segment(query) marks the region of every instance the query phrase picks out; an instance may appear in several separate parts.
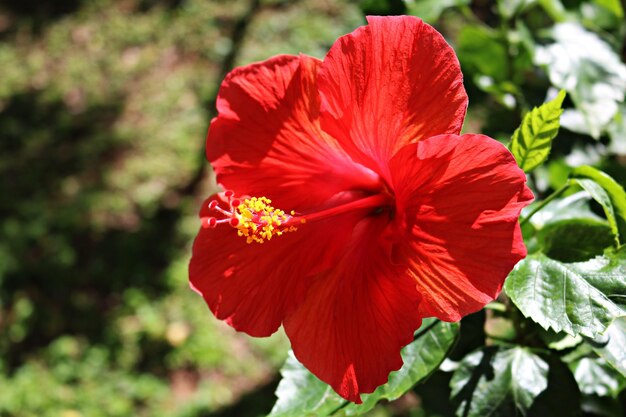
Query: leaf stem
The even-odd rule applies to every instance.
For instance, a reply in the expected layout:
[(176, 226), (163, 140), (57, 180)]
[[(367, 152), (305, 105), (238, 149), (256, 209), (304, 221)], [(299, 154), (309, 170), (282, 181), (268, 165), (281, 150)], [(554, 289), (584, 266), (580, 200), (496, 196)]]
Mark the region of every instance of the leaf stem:
[(542, 209), (553, 200), (558, 197), (562, 194), (572, 185), (570, 180), (568, 179), (565, 184), (542, 201), (524, 218), (520, 221), (520, 225), (524, 225), (532, 216)]

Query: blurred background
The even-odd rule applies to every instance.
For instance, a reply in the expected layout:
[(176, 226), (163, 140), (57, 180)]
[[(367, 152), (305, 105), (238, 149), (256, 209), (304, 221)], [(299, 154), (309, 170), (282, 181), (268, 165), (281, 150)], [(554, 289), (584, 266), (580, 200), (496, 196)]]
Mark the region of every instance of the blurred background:
[[(462, 63), (471, 104), (466, 129), (506, 140), (519, 124), (523, 111), (542, 102), (553, 80), (533, 57), (537, 30), (550, 28), (557, 19), (546, 7), (524, 9), (522, 30), (513, 17), (534, 1), (437, 1), (227, 0), (16, 0), (0, 2), (0, 416), (260, 416), (272, 409), (279, 368), (287, 354), (288, 342), (281, 332), (267, 339), (252, 339), (215, 320), (200, 297), (188, 289), (187, 272), (191, 244), (197, 230), (199, 203), (214, 190), (210, 168), (204, 157), (204, 140), (221, 80), (231, 68), (282, 53), (304, 53), (322, 58), (335, 39), (365, 23), (364, 14), (417, 14), (437, 26), (457, 49)], [(567, 176), (568, 166), (590, 158), (624, 184), (624, 121), (619, 112), (592, 137), (583, 129), (563, 133), (571, 140), (559, 140), (553, 164), (533, 178), (539, 193), (558, 186)], [(597, 32), (623, 62), (623, 16), (594, 1), (563, 1), (563, 11)], [(406, 409), (395, 405), (377, 408), (372, 415), (408, 415)], [(587, 5), (603, 18), (583, 14)]]

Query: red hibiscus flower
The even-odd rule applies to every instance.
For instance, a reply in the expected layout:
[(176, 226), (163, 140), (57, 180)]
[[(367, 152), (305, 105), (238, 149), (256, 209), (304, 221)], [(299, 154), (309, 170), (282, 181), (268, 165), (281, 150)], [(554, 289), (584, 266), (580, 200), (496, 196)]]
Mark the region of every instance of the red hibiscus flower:
[(411, 341), (424, 316), (453, 321), (478, 310), (497, 296), (508, 273), (526, 254), (518, 222), (519, 211), (533, 198), (512, 155), (498, 142), (483, 135), (459, 135), (468, 103), (457, 57), (439, 33), (415, 17), (369, 17), (367, 25), (337, 40), (323, 61), (305, 55), (277, 57), (233, 70), (223, 82), (217, 102), (218, 116), (212, 120), (207, 139), (207, 155), (225, 191), (208, 199), (201, 211), (203, 226), (194, 244), (190, 268), (191, 286), (203, 296), (214, 315), (238, 330), (254, 336), (270, 336), (282, 323), (297, 358), (311, 371), (349, 401), (360, 402), (360, 393), (368, 393), (387, 381), (389, 372), (402, 367), (400, 349)]

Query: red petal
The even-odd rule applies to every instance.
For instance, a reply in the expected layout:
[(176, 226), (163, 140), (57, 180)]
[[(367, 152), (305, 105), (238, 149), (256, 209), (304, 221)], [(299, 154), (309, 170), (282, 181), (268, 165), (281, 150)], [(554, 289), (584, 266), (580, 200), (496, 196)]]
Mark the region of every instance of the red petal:
[(359, 393), (369, 393), (387, 381), (389, 373), (400, 368), (402, 364), (400, 353), (401, 348), (412, 341), (414, 331), (421, 325), (421, 319), (418, 315), (419, 296), (411, 279), (389, 262), (389, 246), (381, 235), (388, 222), (380, 217), (368, 217), (356, 227), (347, 254), (328, 274), (319, 277), (311, 288), (303, 305), (285, 320), (284, 326), (296, 356), (307, 368), (323, 381), (331, 385), (335, 391), (348, 400), (361, 403)]
[[(254, 336), (268, 336), (277, 330), (286, 314), (298, 307), (312, 281), (311, 275), (327, 270), (342, 253), (356, 221), (364, 215), (360, 211), (301, 225), (297, 231), (278, 236), (262, 244), (256, 243), (247, 244), (245, 238), (237, 236), (236, 230), (225, 224), (212, 228), (201, 229), (194, 243), (189, 272), (191, 286), (202, 295), (216, 317), (226, 321), (234, 328)], [(207, 210), (209, 199), (203, 206), (200, 217), (212, 215)]]
[(388, 160), (404, 145), (439, 134), (460, 133), (467, 106), (467, 96), (464, 89), (459, 63), (453, 50), (436, 30), (416, 17), (404, 16), (389, 17), (368, 17), (369, 24), (337, 40), (325, 58), (320, 71), (318, 83), (322, 100), (322, 126), (325, 131), (342, 141), (342, 145), (359, 161), (385, 174)]
[(317, 205), (340, 191), (352, 189), (366, 189), (378, 181), (377, 176), (367, 169), (353, 162), (335, 141), (319, 128), (319, 97), (316, 83), (317, 71), (321, 61), (307, 56), (289, 56), (283, 55), (258, 63), (235, 69), (226, 78), (222, 84), (217, 102), (219, 115), (212, 121), (207, 139), (207, 156), (217, 174), (217, 181), (227, 188), (233, 189), (242, 194), (270, 197), (277, 206), (298, 210)]
[(396, 261), (407, 265), (423, 298), (423, 314), (453, 322), (481, 308), (498, 295), (506, 277), (516, 263), (526, 255), (518, 221), (519, 213), (534, 198), (525, 184), (525, 175), (507, 149), (497, 141), (482, 135), (442, 135), (408, 146), (400, 151), (391, 162), (398, 214), (397, 219), (398, 234), (402, 236), (394, 250)]

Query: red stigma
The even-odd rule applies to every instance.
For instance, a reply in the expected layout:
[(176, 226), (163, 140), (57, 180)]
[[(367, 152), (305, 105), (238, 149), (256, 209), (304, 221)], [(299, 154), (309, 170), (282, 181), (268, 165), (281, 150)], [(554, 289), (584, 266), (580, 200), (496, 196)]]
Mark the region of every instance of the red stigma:
[(213, 217), (203, 217), (202, 216), (201, 221), (202, 228), (206, 229), (208, 228), (212, 228), (216, 227), (217, 223), (217, 219)]

